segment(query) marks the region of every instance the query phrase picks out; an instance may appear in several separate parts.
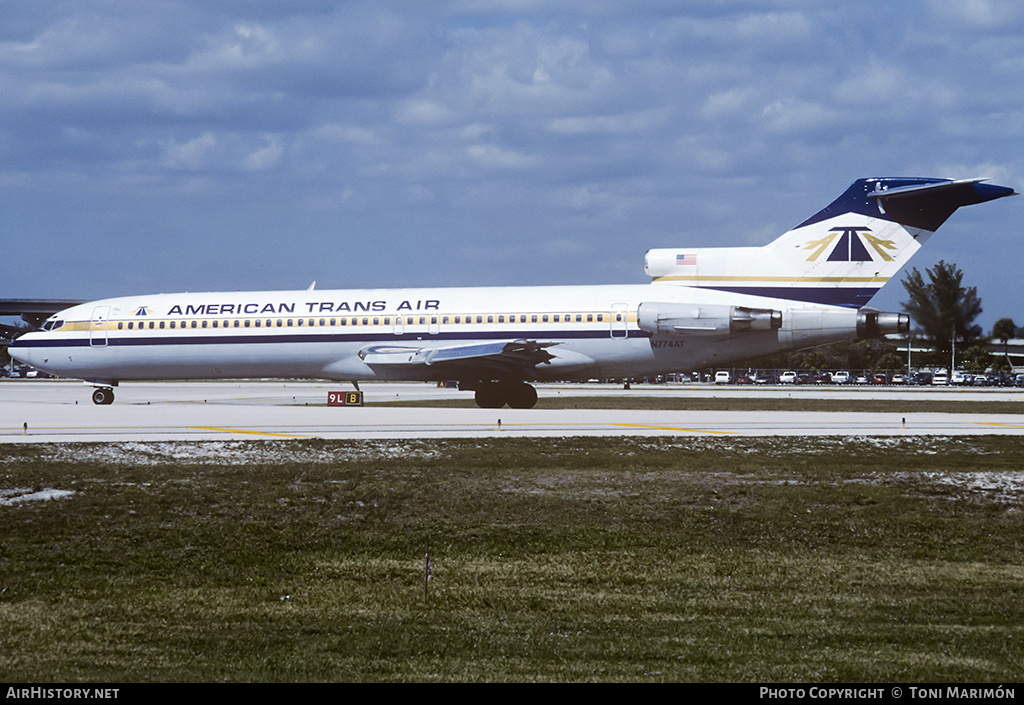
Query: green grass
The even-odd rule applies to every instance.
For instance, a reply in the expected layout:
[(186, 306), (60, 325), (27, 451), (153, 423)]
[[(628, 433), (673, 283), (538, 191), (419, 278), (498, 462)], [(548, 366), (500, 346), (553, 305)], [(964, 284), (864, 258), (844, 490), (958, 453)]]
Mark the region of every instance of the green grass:
[[(1024, 523), (1021, 510), (1024, 439), (996, 436), (952, 439), (518, 439), (402, 442), (283, 442), (9, 446), (0, 449), (0, 489), (68, 489), (70, 498), (0, 505), (0, 680), (15, 681), (619, 681), (1018, 682), (1024, 661)], [(424, 555), (429, 551), (435, 569), (424, 595)]]

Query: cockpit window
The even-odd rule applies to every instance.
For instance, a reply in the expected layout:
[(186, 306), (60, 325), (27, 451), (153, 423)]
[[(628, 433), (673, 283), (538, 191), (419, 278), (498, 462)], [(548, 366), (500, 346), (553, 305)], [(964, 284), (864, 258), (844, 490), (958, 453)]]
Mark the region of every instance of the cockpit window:
[(44, 323), (42, 327), (45, 331), (55, 330), (61, 328), (65, 322), (59, 319), (53, 319), (55, 320), (50, 320)]

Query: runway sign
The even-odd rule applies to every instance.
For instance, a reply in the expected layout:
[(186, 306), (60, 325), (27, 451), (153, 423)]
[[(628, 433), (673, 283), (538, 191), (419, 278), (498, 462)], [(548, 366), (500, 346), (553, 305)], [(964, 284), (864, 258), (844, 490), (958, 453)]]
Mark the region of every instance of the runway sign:
[(328, 406), (363, 406), (363, 392), (359, 391), (332, 391), (328, 393)]

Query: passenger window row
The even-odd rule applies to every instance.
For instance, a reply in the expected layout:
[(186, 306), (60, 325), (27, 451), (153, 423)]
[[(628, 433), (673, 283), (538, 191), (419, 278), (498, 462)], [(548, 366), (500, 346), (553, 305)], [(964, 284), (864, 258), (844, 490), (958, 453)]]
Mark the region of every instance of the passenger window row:
[[(429, 316), (377, 316), (329, 318), (270, 318), (238, 319), (205, 319), (145, 321), (117, 321), (116, 330), (137, 330), (245, 328), (367, 326), (388, 326), (491, 324), (554, 323), (582, 323), (623, 322), (625, 314), (621, 313), (510, 314), (433, 315)], [(103, 328), (99, 322), (93, 322), (93, 329)], [(107, 329), (112, 328), (113, 322), (109, 323)]]

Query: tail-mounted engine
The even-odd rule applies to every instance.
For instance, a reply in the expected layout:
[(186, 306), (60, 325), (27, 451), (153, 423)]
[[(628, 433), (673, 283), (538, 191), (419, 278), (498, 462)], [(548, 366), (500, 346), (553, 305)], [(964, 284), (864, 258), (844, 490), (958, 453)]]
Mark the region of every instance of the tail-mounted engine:
[(782, 312), (777, 310), (723, 305), (706, 305), (657, 302), (645, 302), (638, 307), (638, 326), (643, 330), (656, 335), (704, 335), (776, 330), (782, 327)]
[[(638, 327), (649, 333), (662, 336), (690, 336), (736, 334), (746, 332), (780, 330), (783, 325), (783, 312), (779, 310), (723, 305), (686, 304), (662, 302), (643, 302), (638, 309)], [(806, 338), (807, 342), (822, 336), (824, 342), (845, 338), (871, 338), (885, 335), (906, 333), (911, 325), (908, 314), (886, 313), (866, 306), (858, 310), (835, 308), (813, 308), (787, 310), (788, 321), (787, 330)]]
[(873, 308), (866, 307), (859, 309), (857, 319), (857, 338), (868, 338), (877, 337), (889, 334), (901, 334), (909, 331), (910, 319), (908, 314), (890, 313), (885, 313)]

